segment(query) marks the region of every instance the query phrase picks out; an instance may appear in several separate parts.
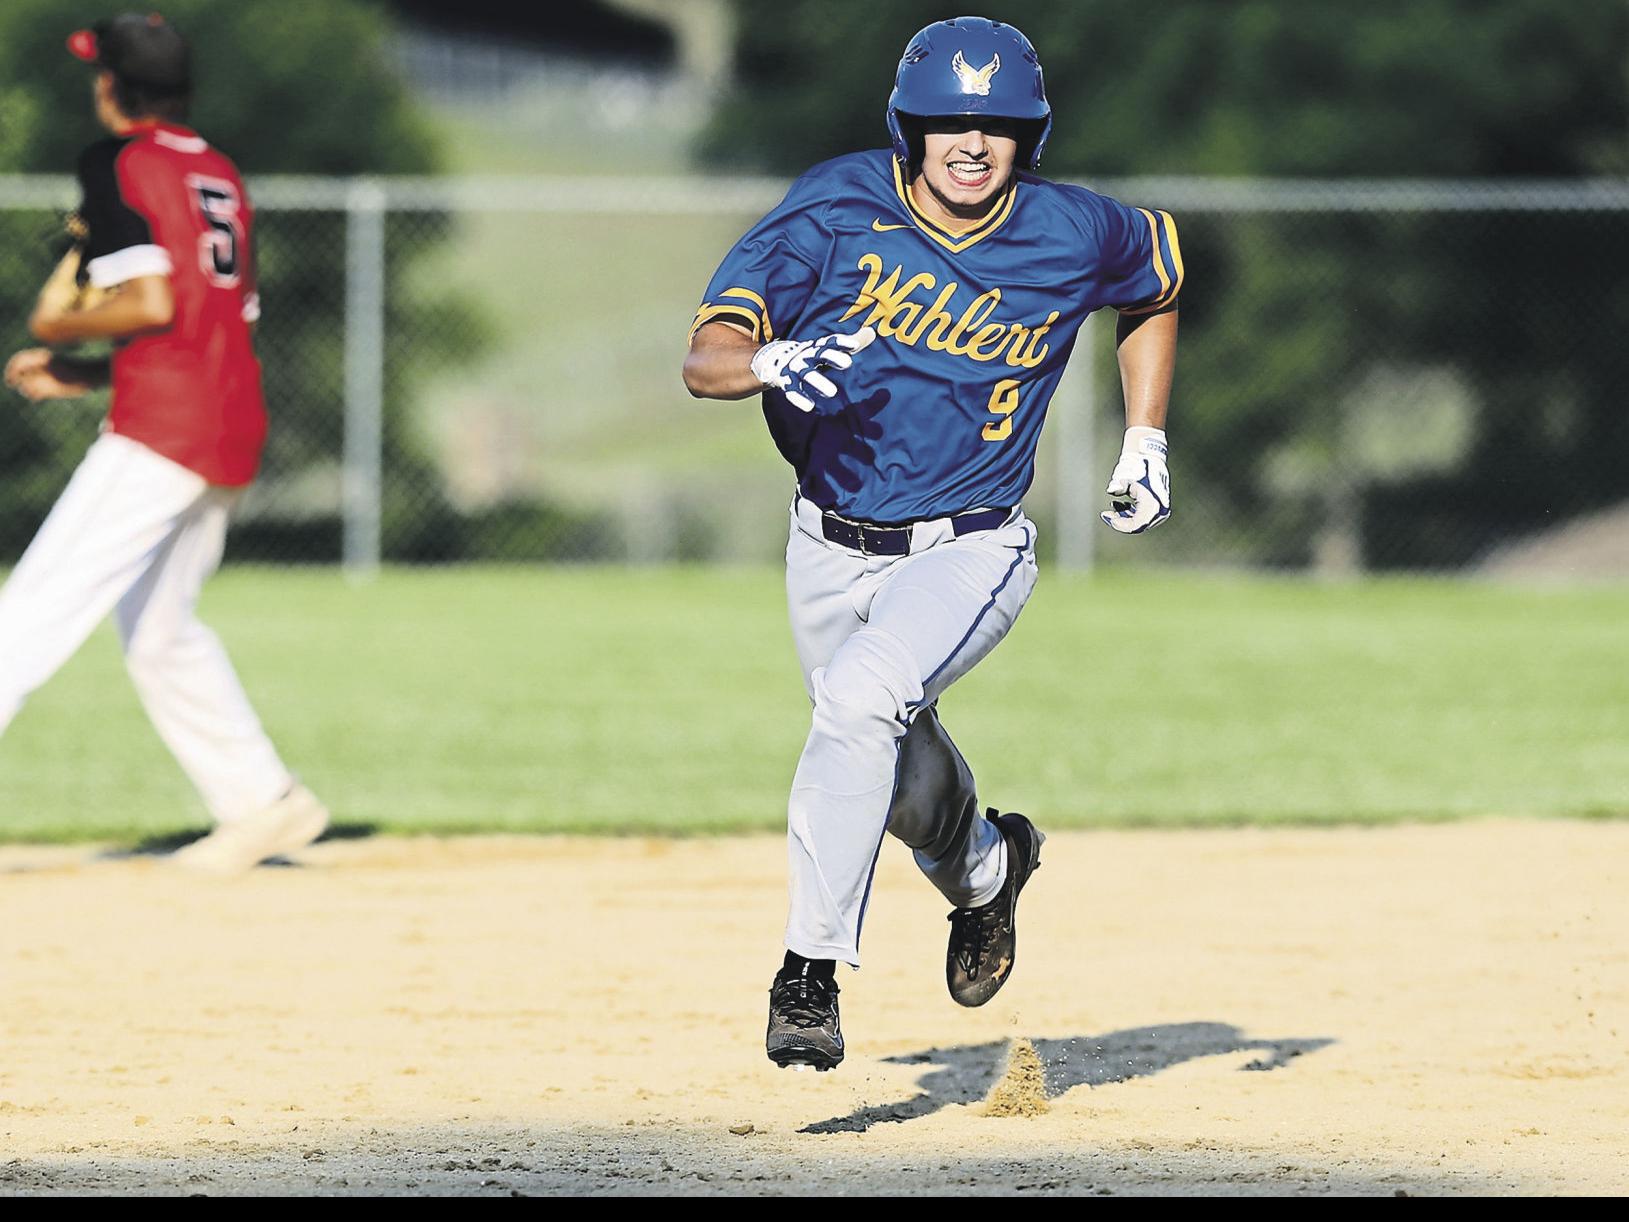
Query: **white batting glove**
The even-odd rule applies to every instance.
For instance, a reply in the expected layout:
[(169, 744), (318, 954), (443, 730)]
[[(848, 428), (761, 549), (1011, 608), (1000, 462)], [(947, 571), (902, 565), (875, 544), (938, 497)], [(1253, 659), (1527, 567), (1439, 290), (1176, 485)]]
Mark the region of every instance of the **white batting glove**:
[(870, 345), (878, 337), (875, 329), (868, 325), (851, 334), (834, 334), (807, 341), (782, 340), (769, 343), (759, 349), (751, 362), (751, 370), (764, 386), (779, 389), (793, 406), (804, 412), (815, 411), (817, 399), (833, 400), (838, 388), (825, 372), (846, 370), (852, 365), (853, 355)]
[(1127, 534), (1141, 534), (1164, 522), (1171, 513), (1170, 477), (1167, 466), (1167, 441), (1163, 430), (1145, 427), (1134, 427), (1126, 430), (1122, 451), (1106, 489), (1112, 507), (1101, 515), (1102, 520), (1116, 531)]

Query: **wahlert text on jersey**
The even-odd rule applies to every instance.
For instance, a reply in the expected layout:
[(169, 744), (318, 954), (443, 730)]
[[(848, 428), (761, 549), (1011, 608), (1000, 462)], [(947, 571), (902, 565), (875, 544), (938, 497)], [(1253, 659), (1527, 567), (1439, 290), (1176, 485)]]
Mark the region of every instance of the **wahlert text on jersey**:
[[(870, 307), (863, 324), (875, 327), (879, 335), (912, 347), (924, 342), (928, 348), (986, 363), (1004, 356), (1006, 365), (1018, 368), (1036, 368), (1044, 362), (1051, 348), (1040, 342), (1061, 315), (1053, 310), (1041, 324), (989, 322), (1002, 301), (1002, 291), (995, 287), (975, 297), (958, 317), (949, 308), (961, 284), (950, 280), (940, 289), (935, 275), (920, 272), (901, 283), (904, 265), (898, 265), (884, 278), (884, 260), (875, 253), (865, 253), (857, 260), (857, 268), (866, 273), (866, 284), (841, 320), (846, 322)], [(929, 299), (937, 287), (937, 296)], [(911, 299), (920, 292), (920, 300)]]

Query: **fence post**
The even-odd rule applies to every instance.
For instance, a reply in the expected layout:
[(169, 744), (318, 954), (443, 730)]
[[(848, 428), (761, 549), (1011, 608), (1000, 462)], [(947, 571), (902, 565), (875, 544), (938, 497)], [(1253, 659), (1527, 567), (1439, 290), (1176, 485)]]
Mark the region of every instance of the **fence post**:
[(1095, 461), (1097, 321), (1101, 314), (1093, 314), (1082, 324), (1072, 357), (1055, 395), (1049, 425), (1053, 431), (1057, 458), (1054, 529), (1057, 533), (1056, 565), (1060, 568), (1086, 572), (1093, 568), (1099, 497)]
[(367, 581), (377, 574), (381, 554), (382, 441), (385, 323), (385, 195), (379, 184), (362, 178), (351, 182), (346, 199), (346, 261), (344, 363), (345, 401), (342, 493), (343, 513), (343, 565), (346, 576), (354, 581)]

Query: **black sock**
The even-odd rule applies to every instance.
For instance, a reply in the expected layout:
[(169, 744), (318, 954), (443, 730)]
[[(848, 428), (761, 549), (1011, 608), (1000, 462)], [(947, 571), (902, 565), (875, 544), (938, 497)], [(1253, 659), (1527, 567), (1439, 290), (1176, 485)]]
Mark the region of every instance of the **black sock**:
[(807, 959), (788, 949), (783, 962), (782, 972), (809, 976), (830, 981), (834, 979), (835, 967), (835, 960)]

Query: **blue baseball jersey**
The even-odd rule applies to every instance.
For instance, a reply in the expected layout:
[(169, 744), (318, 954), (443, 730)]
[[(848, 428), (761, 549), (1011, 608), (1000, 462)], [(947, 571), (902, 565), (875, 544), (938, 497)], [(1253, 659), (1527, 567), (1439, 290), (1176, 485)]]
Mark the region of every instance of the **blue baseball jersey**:
[(1126, 313), (1158, 312), (1174, 305), (1184, 275), (1176, 228), (1168, 213), (1126, 206), (1088, 190), (1018, 172), (981, 223), (958, 233), (939, 226), (918, 209), (893, 153), (879, 150), (843, 156), (814, 167), (795, 182), (782, 202), (735, 245), (712, 278), (690, 333), (715, 320), (742, 326), (758, 340), (807, 339), (873, 325), (880, 337), (837, 376), (838, 399), (806, 415), (771, 388), (763, 396), (764, 413), (777, 446), (797, 472), (801, 494), (825, 510), (865, 522), (896, 524), (973, 509), (1016, 505), (1030, 485), (1045, 412), (1086, 316), (1105, 305)]

